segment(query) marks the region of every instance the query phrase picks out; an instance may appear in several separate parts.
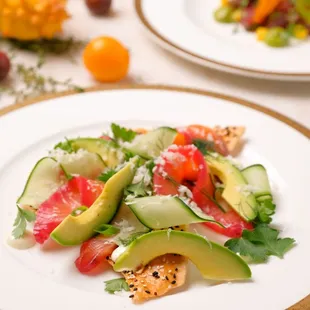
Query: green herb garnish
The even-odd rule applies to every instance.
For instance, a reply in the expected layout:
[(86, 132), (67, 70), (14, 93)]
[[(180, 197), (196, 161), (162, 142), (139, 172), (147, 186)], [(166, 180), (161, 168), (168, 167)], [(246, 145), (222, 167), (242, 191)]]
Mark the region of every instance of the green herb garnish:
[(102, 181), (103, 182), (107, 182), (111, 177), (117, 173), (117, 171), (112, 169), (110, 169), (106, 171), (101, 174), (98, 178), (98, 180)]
[(73, 147), (72, 141), (70, 140), (66, 137), (65, 136), (65, 141), (63, 142), (59, 142), (56, 146), (55, 144), (54, 149), (61, 149), (69, 153), (74, 153), (75, 151), (75, 149)]
[(113, 294), (116, 292), (125, 291), (129, 291), (129, 287), (125, 279), (123, 278), (116, 278), (118, 279), (109, 280), (104, 282), (105, 284), (105, 291), (111, 294)]
[(275, 210), (276, 206), (272, 201), (271, 199), (267, 199), (269, 200), (265, 200), (258, 204), (258, 212), (257, 221), (261, 223), (269, 223), (272, 221), (272, 217), (271, 216), (275, 214)]
[(137, 133), (130, 129), (128, 129), (124, 127), (119, 126), (118, 124), (112, 123), (111, 125), (111, 129), (113, 133), (114, 139), (117, 141), (122, 140), (120, 141), (126, 142), (130, 142), (136, 137)]
[(141, 181), (135, 184), (132, 184), (128, 186), (125, 190), (125, 195), (132, 195), (135, 197), (143, 197), (147, 196), (147, 189), (144, 183), (144, 177)]
[(214, 142), (212, 141), (208, 141), (199, 139), (195, 139), (194, 138), (193, 143), (203, 155), (208, 155), (206, 154), (210, 151), (214, 152), (215, 151), (214, 146)]
[(36, 214), (33, 212), (29, 210), (25, 210), (17, 206), (18, 210), (18, 212), (15, 220), (13, 225), (14, 227), (13, 231), (12, 232), (12, 236), (16, 239), (17, 239), (21, 238), (24, 234), (26, 230), (27, 222), (34, 222), (36, 218)]
[(111, 236), (115, 235), (120, 232), (120, 229), (112, 225), (106, 224), (102, 224), (96, 229), (94, 231), (102, 235), (107, 236)]
[(266, 224), (260, 224), (252, 231), (244, 230), (241, 238), (235, 238), (228, 240), (224, 245), (234, 252), (239, 254), (248, 258), (253, 262), (259, 263), (264, 262), (268, 259), (268, 256), (276, 256), (283, 259), (284, 254), (290, 249), (291, 249), (295, 242), (295, 240), (291, 238), (278, 238), (279, 234), (278, 230), (271, 228)]

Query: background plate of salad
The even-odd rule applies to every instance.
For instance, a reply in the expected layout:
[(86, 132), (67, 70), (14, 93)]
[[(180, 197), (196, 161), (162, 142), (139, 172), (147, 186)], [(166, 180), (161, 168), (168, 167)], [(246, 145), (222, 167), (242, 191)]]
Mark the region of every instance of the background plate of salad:
[[(272, 111), (239, 99), (193, 89), (153, 86), (137, 86), (109, 89), (29, 102), (24, 106), (0, 111), (0, 139), (2, 147), (0, 154), (0, 276), (0, 310), (102, 309), (106, 308), (117, 309), (187, 309), (195, 304), (213, 309), (271, 309), (287, 309), (307, 296), (310, 290), (309, 239), (310, 235), (308, 197), (310, 147), (309, 142), (310, 134), (309, 130), (289, 119)], [(57, 226), (63, 210), (71, 203), (74, 217), (83, 214), (101, 192), (103, 184), (107, 186), (123, 172), (132, 171), (130, 164), (101, 173), (103, 162), (97, 155), (87, 153), (87, 164), (81, 160), (74, 166), (71, 158), (81, 159), (82, 152), (72, 150), (79, 143), (84, 143), (82, 137), (96, 137), (106, 142), (91, 144), (97, 146), (108, 143), (121, 145), (132, 151), (119, 155), (117, 148), (108, 161), (128, 157), (130, 162), (135, 162), (132, 152), (144, 152), (145, 157), (150, 155), (148, 148), (143, 148), (148, 133), (155, 139), (160, 132), (165, 132), (168, 148), (156, 155), (156, 160), (137, 170), (154, 174), (153, 179), (156, 194), (170, 194), (167, 199), (172, 199), (177, 213), (193, 204), (188, 193), (190, 187), (198, 205), (207, 198), (219, 202), (218, 197), (210, 198), (200, 189), (196, 191), (199, 182), (204, 186), (206, 179), (200, 182), (190, 167), (197, 166), (199, 171), (206, 171), (205, 157), (211, 171), (219, 164), (229, 168), (228, 175), (242, 172), (250, 185), (255, 175), (266, 185), (265, 171), (269, 180), (267, 191), (258, 196), (260, 210), (249, 224), (237, 216), (227, 205), (221, 204), (227, 210), (205, 208), (214, 218), (228, 227), (226, 231), (209, 221), (204, 228), (195, 230), (194, 240), (219, 243), (225, 247), (214, 246), (225, 253), (230, 249), (229, 256), (242, 267), (239, 255), (250, 265), (252, 275), (250, 280), (223, 283), (204, 280), (193, 264), (188, 267), (186, 285), (160, 298), (154, 298), (139, 306), (134, 301), (135, 283), (131, 274), (123, 274), (132, 285), (114, 278), (121, 278), (108, 266), (101, 270), (100, 259), (112, 259), (117, 245), (110, 244), (102, 249), (95, 239), (87, 240), (82, 246), (60, 247), (46, 241), (52, 231), (58, 230), (58, 241), (62, 238)], [(145, 178), (141, 178), (125, 188), (126, 202), (148, 228), (178, 218), (167, 214), (157, 222), (146, 213), (142, 202), (145, 198), (150, 205), (154, 199), (145, 187)], [(221, 145), (221, 131), (215, 132), (216, 125), (224, 128), (223, 135), (227, 134), (226, 126), (241, 126), (245, 128), (240, 149), (232, 158), (226, 155), (232, 145)], [(30, 189), (52, 184), (65, 179), (66, 183), (39, 206), (35, 219), (31, 209), (23, 208), (22, 200), (31, 199), (34, 207), (42, 197), (29, 195)], [(24, 233), (26, 224), (31, 231), (33, 220), (36, 244), (28, 249), (18, 250), (9, 246), (7, 240), (12, 241), (11, 231), (16, 238)], [(46, 157), (56, 144), (53, 158), (68, 153), (70, 160), (62, 163), (65, 173), (53, 174), (48, 180), (41, 177), (51, 166), (55, 168), (54, 160)], [(167, 271), (172, 286), (178, 284), (181, 267), (175, 267), (174, 271), (166, 269), (148, 275), (154, 281), (161, 280), (161, 273)], [(96, 230), (100, 236), (117, 234), (121, 229), (110, 222)], [(184, 170), (187, 174), (186, 184), (178, 187), (181, 198), (175, 197), (171, 186)], [(257, 193), (257, 188), (246, 185), (247, 195), (238, 185), (233, 188), (247, 198)], [(202, 220), (192, 205), (192, 213), (186, 213), (187, 221)], [(169, 239), (189, 235), (178, 226), (179, 231), (170, 231)], [(223, 197), (221, 179), (215, 179), (207, 187), (215, 186)], [(183, 168), (172, 170), (173, 162), (179, 158)], [(165, 169), (174, 180), (171, 184), (162, 176)], [(211, 139), (215, 144), (215, 151), (222, 155), (216, 156), (209, 148)], [(23, 192), (29, 173), (35, 165), (34, 171)], [(193, 156), (189, 166), (182, 159)], [(154, 233), (166, 239), (166, 234), (159, 231)], [(84, 178), (71, 172), (77, 168)], [(144, 232), (139, 240), (153, 232)], [(249, 269), (241, 269), (246, 271), (246, 279), (249, 275)], [(235, 272), (227, 267), (225, 272)], [(257, 167), (250, 170), (243, 167)], [(94, 246), (96, 257), (92, 256)], [(309, 301), (302, 306), (309, 307)]]
[(228, 72), (247, 76), (278, 80), (310, 81), (310, 65), (307, 60), (310, 43), (309, 35), (310, 15), (309, 2), (305, 0), (229, 0), (225, 1), (219, 0), (172, 0), (163, 5), (160, 1), (144, 0), (136, 0), (136, 11), (142, 23), (156, 41), (171, 52), (201, 65)]

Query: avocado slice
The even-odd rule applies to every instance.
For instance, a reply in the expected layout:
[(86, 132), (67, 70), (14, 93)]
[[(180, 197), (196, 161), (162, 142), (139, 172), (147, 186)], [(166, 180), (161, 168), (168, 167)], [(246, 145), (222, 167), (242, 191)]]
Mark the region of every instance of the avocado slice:
[(225, 187), (222, 193), (222, 197), (244, 220), (248, 221), (252, 221), (257, 215), (257, 211), (258, 205), (255, 196), (250, 192), (246, 190), (246, 185), (248, 185), (245, 178), (242, 174), (230, 161), (219, 155), (215, 156), (207, 155), (206, 158), (207, 163), (210, 168), (212, 173), (218, 177), (224, 184)]
[(131, 184), (135, 174), (138, 158), (135, 157), (124, 167), (107, 181), (102, 192), (92, 206), (79, 216), (68, 215), (58, 227), (52, 232), (51, 237), (53, 239), (60, 244), (65, 246), (78, 245), (92, 237), (95, 232), (94, 230), (101, 224), (110, 222), (114, 216), (122, 199), (124, 188)]
[(143, 235), (134, 240), (121, 255), (117, 258), (113, 267), (116, 272), (132, 270), (137, 270), (139, 267), (147, 265), (150, 261), (159, 256), (170, 253), (182, 255), (189, 258), (196, 266), (199, 270), (204, 278), (214, 280), (223, 280), (227, 281), (247, 279), (251, 277), (251, 271), (248, 265), (237, 255), (226, 248), (207, 240), (203, 237), (193, 233), (170, 230), (162, 230), (160, 231), (153, 231)]

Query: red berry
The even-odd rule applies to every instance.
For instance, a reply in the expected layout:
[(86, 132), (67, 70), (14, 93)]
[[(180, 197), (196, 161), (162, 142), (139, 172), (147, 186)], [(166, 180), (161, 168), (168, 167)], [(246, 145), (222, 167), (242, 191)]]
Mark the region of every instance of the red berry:
[(10, 68), (10, 61), (8, 57), (5, 53), (0, 51), (0, 81), (2, 81), (8, 75)]
[(93, 14), (98, 15), (104, 15), (108, 13), (110, 9), (112, 1), (113, 0), (85, 0), (86, 4), (88, 8)]

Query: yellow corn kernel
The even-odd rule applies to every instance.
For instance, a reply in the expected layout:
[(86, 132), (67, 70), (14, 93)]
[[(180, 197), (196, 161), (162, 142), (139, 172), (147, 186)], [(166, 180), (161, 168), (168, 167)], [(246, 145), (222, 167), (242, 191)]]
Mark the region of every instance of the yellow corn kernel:
[(232, 20), (236, 22), (240, 22), (242, 18), (242, 10), (240, 9), (236, 9), (232, 14)]
[(266, 34), (268, 30), (266, 27), (258, 27), (256, 30), (256, 37), (258, 41), (263, 41), (265, 38)]
[(298, 24), (297, 26), (296, 24), (293, 30), (293, 34), (295, 38), (302, 40), (306, 39), (309, 35), (309, 31), (308, 30), (305, 26)]

